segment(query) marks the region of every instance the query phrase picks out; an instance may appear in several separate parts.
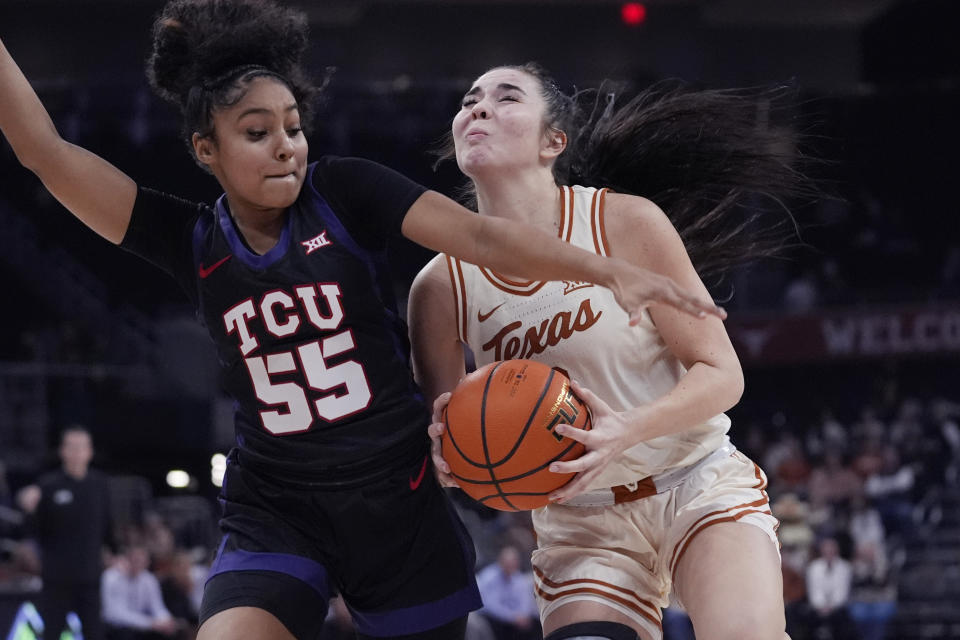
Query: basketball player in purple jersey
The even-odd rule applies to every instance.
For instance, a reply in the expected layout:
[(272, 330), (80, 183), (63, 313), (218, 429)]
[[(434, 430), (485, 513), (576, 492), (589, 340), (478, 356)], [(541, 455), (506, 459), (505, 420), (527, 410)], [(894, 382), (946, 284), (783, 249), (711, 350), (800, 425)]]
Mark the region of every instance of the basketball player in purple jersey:
[(361, 637), (462, 638), (468, 612), (481, 606), (473, 576), (473, 546), (427, 466), (429, 414), (410, 373), (405, 327), (392, 296), (384, 250), (389, 239), (401, 235), (428, 247), (526, 277), (585, 280), (609, 287), (628, 311), (638, 319), (647, 303), (665, 302), (695, 316), (724, 313), (702, 296), (687, 294), (668, 279), (621, 260), (604, 259), (570, 247), (529, 226), (480, 217), (388, 169), (366, 160), (328, 157), (308, 165), (304, 133), (312, 91), (298, 63), (307, 43), (305, 16), (264, 0), (173, 0), (156, 21), (148, 74), (155, 89), (183, 110), (184, 135), (194, 159), (217, 179), (225, 193), (213, 206), (188, 202), (141, 186), (106, 161), (61, 139), (30, 85), (0, 42), (0, 128), (18, 157), (73, 214), (106, 239), (145, 258), (177, 278), (215, 342), (230, 392), (236, 399), (237, 446), (231, 453), (222, 493), (224, 533), (205, 590), (198, 638), (317, 638), (333, 588), (343, 594)]
[[(782, 640), (785, 624), (775, 520), (770, 511), (763, 472), (729, 443), (727, 410), (739, 400), (745, 383), (738, 359), (719, 318), (689, 318), (655, 304), (633, 325), (604, 288), (585, 283), (528, 281), (450, 256), (438, 256), (415, 278), (409, 305), (415, 377), (434, 404), (434, 461), (443, 484), (455, 485), (439, 449), (440, 412), (464, 371), (463, 344), (470, 346), (478, 367), (505, 358), (531, 358), (559, 368), (574, 378), (573, 389), (590, 407), (594, 427), (587, 432), (562, 424), (555, 431), (584, 443), (587, 452), (576, 460), (551, 464), (550, 470), (578, 475), (551, 496), (552, 503), (531, 512), (538, 546), (532, 557), (536, 592), (547, 640), (658, 640), (662, 637), (661, 612), (672, 590), (690, 614), (698, 638)], [(496, 67), (474, 81), (453, 121), (450, 154), (472, 181), (479, 213), (527, 222), (598, 255), (623, 257), (707, 295), (700, 273), (721, 269), (733, 261), (775, 251), (782, 238), (772, 217), (754, 227), (740, 227), (728, 213), (748, 195), (813, 195), (804, 178), (790, 166), (790, 132), (757, 127), (755, 102), (738, 93), (650, 90), (619, 109), (610, 101), (581, 110), (538, 65)], [(664, 208), (630, 193), (656, 194)]]

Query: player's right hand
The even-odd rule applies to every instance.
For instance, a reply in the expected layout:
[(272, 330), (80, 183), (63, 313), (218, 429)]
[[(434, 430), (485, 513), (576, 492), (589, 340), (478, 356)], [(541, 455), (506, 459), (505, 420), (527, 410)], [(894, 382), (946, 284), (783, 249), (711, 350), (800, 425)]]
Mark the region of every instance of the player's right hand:
[(451, 392), (446, 392), (437, 397), (433, 404), (432, 422), (428, 428), (428, 434), (431, 440), (431, 454), (435, 476), (442, 487), (459, 487), (455, 479), (450, 474), (449, 466), (442, 456), (441, 445), (441, 439), (445, 430), (444, 413), (451, 396)]

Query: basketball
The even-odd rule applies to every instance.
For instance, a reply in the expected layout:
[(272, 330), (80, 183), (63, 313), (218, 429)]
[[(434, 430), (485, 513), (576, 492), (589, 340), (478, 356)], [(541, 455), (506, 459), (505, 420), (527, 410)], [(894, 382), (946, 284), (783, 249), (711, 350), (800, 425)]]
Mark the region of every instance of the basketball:
[(441, 440), (442, 454), (459, 486), (472, 498), (489, 507), (507, 511), (529, 510), (546, 505), (550, 493), (570, 481), (575, 474), (555, 474), (547, 469), (552, 462), (576, 459), (586, 450), (579, 442), (555, 433), (557, 424), (567, 424), (587, 430), (592, 427), (588, 409), (572, 392), (569, 379), (564, 373), (538, 361), (515, 359), (490, 363), (467, 376), (455, 389), (444, 412), (445, 432)]

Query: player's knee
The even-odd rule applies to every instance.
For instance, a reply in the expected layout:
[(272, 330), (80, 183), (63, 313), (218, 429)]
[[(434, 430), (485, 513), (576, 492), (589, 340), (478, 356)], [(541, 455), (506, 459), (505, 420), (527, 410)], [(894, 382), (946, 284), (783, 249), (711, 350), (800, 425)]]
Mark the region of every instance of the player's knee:
[(548, 635), (544, 640), (638, 640), (639, 636), (635, 630), (628, 626), (623, 624), (612, 622), (591, 621), (571, 624), (557, 629)]

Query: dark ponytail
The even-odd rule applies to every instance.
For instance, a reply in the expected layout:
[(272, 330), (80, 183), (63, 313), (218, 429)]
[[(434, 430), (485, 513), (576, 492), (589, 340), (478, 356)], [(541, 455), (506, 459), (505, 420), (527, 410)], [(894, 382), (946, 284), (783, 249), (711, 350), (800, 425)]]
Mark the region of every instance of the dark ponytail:
[(557, 171), (563, 172), (562, 181), (646, 196), (665, 211), (679, 233), (701, 277), (720, 277), (731, 267), (754, 259), (780, 255), (788, 246), (799, 243), (798, 228), (790, 207), (817, 194), (800, 168), (804, 161), (799, 152), (796, 132), (788, 126), (770, 123), (772, 112), (790, 96), (787, 89), (692, 90), (675, 82), (656, 84), (619, 105), (613, 91), (597, 90), (576, 96), (581, 120), (565, 155), (568, 159)]

